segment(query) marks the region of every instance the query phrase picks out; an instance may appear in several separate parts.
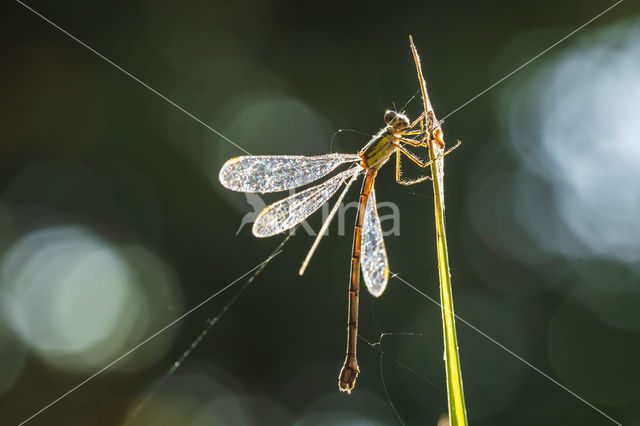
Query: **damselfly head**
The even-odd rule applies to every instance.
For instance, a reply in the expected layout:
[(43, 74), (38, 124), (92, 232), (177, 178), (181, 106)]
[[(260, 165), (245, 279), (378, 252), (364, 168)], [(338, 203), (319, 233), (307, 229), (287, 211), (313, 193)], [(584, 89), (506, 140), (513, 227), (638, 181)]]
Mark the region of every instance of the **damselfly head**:
[(398, 133), (404, 131), (410, 126), (410, 122), (407, 116), (404, 115), (392, 110), (387, 110), (384, 116), (385, 123), (392, 127), (394, 132)]

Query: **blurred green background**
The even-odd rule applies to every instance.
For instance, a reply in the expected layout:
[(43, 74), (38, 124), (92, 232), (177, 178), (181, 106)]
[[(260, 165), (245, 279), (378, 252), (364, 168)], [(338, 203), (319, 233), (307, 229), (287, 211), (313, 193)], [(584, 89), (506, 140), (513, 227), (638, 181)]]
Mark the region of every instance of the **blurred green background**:
[[(0, 423), (16, 425), (265, 259), (283, 238), (255, 239), (246, 226), (236, 235), (243, 216), (252, 210), (244, 195), (223, 190), (216, 177), (223, 162), (242, 152), (16, 2), (6, 2), (1, 12), (0, 149)], [(444, 126), (447, 143), (464, 142), (447, 160), (446, 191), (448, 237), (457, 314), (625, 425), (640, 425), (640, 195), (640, 121), (640, 9), (628, 0), (482, 97), (448, 117)], [(415, 37), (436, 114), (441, 118), (612, 4), (600, 1), (478, 2), (240, 2), (28, 2), (35, 9), (253, 154), (320, 154), (329, 152), (332, 133), (344, 127), (371, 134), (382, 127), (384, 110), (405, 104), (419, 88), (407, 36)], [(336, 222), (302, 278), (296, 273), (313, 238), (302, 232), (293, 237), (175, 373), (163, 382), (166, 372), (240, 287), (233, 287), (32, 420), (29, 424), (110, 425), (354, 425), (399, 423), (391, 403), (406, 424), (435, 424), (447, 408), (439, 308), (394, 278), (379, 300), (362, 293), (360, 335), (375, 343), (382, 332), (407, 333), (385, 337), (381, 347), (392, 359), (359, 341), (360, 376), (352, 396), (337, 392), (337, 375), (344, 356), (347, 288), (352, 234), (338, 236)], [(608, 424), (612, 422), (459, 321), (458, 333), (469, 420), (473, 425)], [(380, 172), (376, 187), (378, 201), (393, 201), (401, 208), (400, 235), (386, 238), (391, 270), (434, 298), (438, 295), (431, 186), (399, 187), (391, 164)], [(334, 152), (357, 152), (369, 136), (343, 131), (334, 140)], [(406, 108), (413, 118), (421, 109), (417, 99)], [(318, 230), (319, 213), (309, 223)]]

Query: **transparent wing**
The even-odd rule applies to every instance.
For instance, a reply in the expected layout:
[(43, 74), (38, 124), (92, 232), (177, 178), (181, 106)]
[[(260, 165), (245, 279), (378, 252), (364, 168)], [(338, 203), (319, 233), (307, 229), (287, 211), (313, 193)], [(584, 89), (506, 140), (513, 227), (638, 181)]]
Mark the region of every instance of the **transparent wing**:
[(219, 173), (219, 180), (226, 188), (236, 191), (253, 193), (257, 192), (261, 193), (282, 191), (298, 187), (314, 181), (329, 173), (341, 164), (359, 160), (359, 156), (352, 154), (328, 154), (319, 156), (244, 156), (232, 158), (225, 163)]
[(364, 218), (363, 231), (361, 245), (361, 268), (365, 283), (370, 293), (378, 298), (385, 289), (387, 284), (389, 272), (388, 260), (385, 248), (379, 216), (378, 216), (374, 189), (372, 191), (367, 202)]
[(271, 205), (266, 207), (260, 214), (254, 223), (253, 228), (253, 234), (257, 237), (266, 237), (274, 235), (289, 229), (300, 223), (323, 205), (338, 189), (345, 180), (354, 174), (353, 169), (338, 174), (324, 182), (320, 184), (290, 196)]

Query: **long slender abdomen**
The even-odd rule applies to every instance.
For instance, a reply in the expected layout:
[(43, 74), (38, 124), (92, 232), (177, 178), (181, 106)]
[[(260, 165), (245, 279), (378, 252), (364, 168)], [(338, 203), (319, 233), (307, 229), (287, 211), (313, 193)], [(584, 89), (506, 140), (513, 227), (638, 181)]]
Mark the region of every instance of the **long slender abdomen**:
[(359, 289), (360, 277), (360, 252), (363, 222), (368, 198), (371, 193), (377, 172), (377, 168), (371, 168), (367, 172), (360, 195), (359, 207), (355, 225), (351, 264), (350, 282), (348, 296), (348, 317), (346, 358), (339, 376), (339, 386), (340, 390), (350, 393), (355, 385), (356, 379), (359, 372), (356, 356), (358, 321)]

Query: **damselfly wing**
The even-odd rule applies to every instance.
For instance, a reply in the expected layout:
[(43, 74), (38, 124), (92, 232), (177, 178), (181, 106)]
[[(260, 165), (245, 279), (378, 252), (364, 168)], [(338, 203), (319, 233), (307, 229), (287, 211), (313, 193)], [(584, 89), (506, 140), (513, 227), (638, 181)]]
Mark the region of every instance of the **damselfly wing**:
[(307, 189), (301, 192), (292, 195), (269, 206), (261, 212), (254, 223), (252, 231), (256, 237), (269, 237), (285, 231), (294, 227), (304, 220), (325, 204), (334, 194), (345, 180), (354, 175), (354, 171), (347, 170), (331, 178), (320, 184)]
[(380, 220), (377, 211), (375, 192), (373, 189), (367, 202), (364, 218), (364, 226), (362, 231), (361, 254), (361, 269), (366, 286), (371, 294), (378, 297), (384, 292), (387, 284), (389, 273), (389, 265), (384, 243)]
[(242, 156), (231, 159), (225, 163), (219, 174), (219, 179), (223, 186), (234, 191), (254, 193), (264, 193), (284, 191), (302, 186), (312, 182), (326, 175), (343, 163), (359, 161), (359, 156), (352, 154), (328, 154), (319, 156), (291, 156), (287, 155), (277, 156)]

